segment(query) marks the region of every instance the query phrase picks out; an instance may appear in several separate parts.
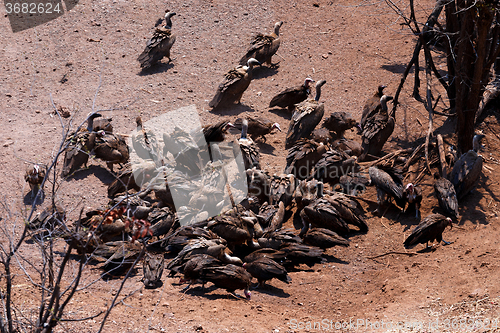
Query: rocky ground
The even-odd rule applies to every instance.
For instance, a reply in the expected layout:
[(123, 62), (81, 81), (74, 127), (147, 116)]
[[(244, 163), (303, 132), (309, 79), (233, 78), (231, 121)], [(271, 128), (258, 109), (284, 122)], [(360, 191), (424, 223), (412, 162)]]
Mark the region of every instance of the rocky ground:
[[(29, 211), (28, 187), (23, 181), (24, 171), (30, 162), (48, 163), (60, 148), (62, 126), (76, 128), (92, 110), (113, 118), (116, 133), (128, 133), (135, 129), (134, 119), (140, 114), (146, 120), (184, 106), (195, 105), (204, 124), (246, 115), (258, 115), (280, 123), (286, 130), (291, 115), (267, 107), (272, 96), (287, 87), (300, 84), (308, 75), (316, 80), (327, 79), (322, 95), (326, 112), (347, 111), (359, 117), (365, 101), (380, 84), (387, 84), (387, 93), (394, 94), (417, 39), (409, 33), (402, 20), (383, 2), (337, 1), (323, 0), (299, 2), (249, 0), (244, 2), (188, 0), (178, 4), (155, 1), (83, 1), (62, 17), (36, 28), (12, 34), (6, 17), (0, 19), (1, 68), (0, 79), (0, 144), (1, 221), (16, 235)], [(392, 208), (381, 218), (372, 214), (376, 202), (375, 189), (369, 188), (361, 202), (370, 228), (368, 234), (352, 236), (350, 248), (330, 249), (325, 263), (290, 273), (292, 284), (272, 281), (267, 289), (254, 290), (251, 302), (236, 299), (222, 290), (194, 288), (184, 294), (176, 279), (163, 277), (163, 287), (152, 290), (143, 289), (141, 267), (125, 286), (121, 295), (126, 296), (110, 314), (104, 330), (110, 332), (282, 332), (321, 331), (306, 324), (321, 321), (323, 329), (337, 330), (340, 323), (358, 323), (342, 331), (467, 332), (474, 330), (462, 323), (500, 319), (499, 294), (498, 193), (500, 177), (496, 173), (499, 162), (498, 112), (492, 110), (480, 127), (486, 135), (484, 151), (485, 165), (479, 188), (461, 203), (459, 224), (444, 233), (451, 245), (438, 247), (435, 251), (416, 255), (390, 254), (374, 259), (369, 258), (392, 251), (404, 253), (403, 240), (418, 222), (411, 214), (400, 214)], [(283, 20), (281, 46), (273, 61), (280, 63), (273, 69), (258, 69), (239, 107), (221, 112), (211, 112), (208, 105), (224, 73), (235, 65), (247, 47), (253, 33), (270, 31), (278, 20)], [(82, 206), (85, 210), (107, 204), (106, 186), (114, 179), (103, 163), (92, 160), (88, 169), (65, 181), (58, 178), (56, 200), (69, 211), (68, 218), (75, 220)], [(413, 70), (401, 94), (396, 129), (384, 150), (413, 147), (425, 136), (428, 121), (426, 108), (411, 97)], [(106, 309), (120, 286), (120, 280), (101, 280), (99, 267), (88, 266), (81, 286), (89, 286), (75, 295), (68, 309), (66, 319), (86, 318)], [(167, 8), (176, 12), (172, 27), (178, 38), (172, 50), (173, 62), (160, 64), (155, 70), (142, 73), (136, 60), (152, 33), (154, 24)], [(266, 143), (260, 143), (263, 167), (271, 173), (281, 173), (285, 165), (284, 132), (269, 135)], [(17, 268), (13, 294), (20, 313), (31, 319), (35, 313), (39, 290), (31, 285), (23, 272)], [(97, 332), (101, 316), (91, 320), (62, 322), (59, 331)], [(425, 193), (421, 213), (425, 217), (438, 206), (432, 192), (433, 178), (427, 174), (420, 183)], [(436, 116), (434, 128), (452, 145), (454, 120)], [(416, 3), (418, 17), (423, 20), (433, 7), (432, 0)], [(68, 107), (73, 117), (62, 122), (53, 113), (54, 105)], [(22, 245), (21, 254), (33, 261), (41, 259), (32, 245)], [(474, 331), (499, 331), (494, 324)], [(46, 188), (46, 204), (51, 200), (49, 184)], [(408, 3), (400, 1), (399, 6), (407, 11)], [(398, 322), (409, 326), (396, 328)], [(360, 139), (354, 132), (347, 136)], [(448, 104), (438, 103), (441, 110)]]

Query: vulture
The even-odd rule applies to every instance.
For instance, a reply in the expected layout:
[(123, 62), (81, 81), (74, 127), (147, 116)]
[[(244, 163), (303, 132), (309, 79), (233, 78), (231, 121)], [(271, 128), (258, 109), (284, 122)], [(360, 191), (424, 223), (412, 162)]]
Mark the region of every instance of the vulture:
[(270, 182), (270, 204), (273, 205), (277, 204), (281, 201), (283, 202), (285, 207), (287, 207), (291, 204), (295, 190), (296, 186), (296, 180), (293, 174), (282, 174), (280, 175), (272, 175)]
[(243, 94), (250, 84), (252, 77), (252, 70), (255, 65), (260, 65), (259, 61), (253, 58), (249, 58), (245, 66), (237, 66), (236, 68), (232, 69), (225, 74), (224, 81), (219, 85), (215, 95), (208, 105), (214, 109), (221, 105), (239, 104)]
[(202, 275), (204, 280), (211, 282), (217, 287), (225, 289), (234, 295), (234, 291), (238, 289), (243, 289), (246, 299), (250, 301), (251, 295), (249, 290), (251, 282), (252, 275), (248, 272), (242, 267), (231, 264), (223, 266), (207, 267), (202, 270)]
[[(31, 192), (31, 198), (34, 199), (41, 188), (42, 187), (40, 187), (46, 175), (46, 167), (38, 164), (34, 164), (33, 167), (31, 167), (26, 170), (25, 177), (24, 176), (25, 180), (29, 184)], [(42, 196), (43, 194), (43, 189), (40, 191)]]
[(332, 113), (329, 117), (324, 120), (322, 127), (326, 128), (331, 131), (335, 133), (337, 139), (343, 138), (345, 131), (357, 126), (358, 124), (354, 117), (349, 113), (341, 111), (343, 112), (336, 112)]
[(307, 77), (303, 84), (299, 86), (288, 88), (273, 97), (269, 105), (270, 108), (277, 106), (283, 108), (288, 108), (289, 112), (293, 110), (296, 104), (300, 103), (307, 99), (310, 93), (310, 84), (315, 81)]
[(83, 165), (87, 166), (89, 155), (94, 148), (96, 139), (96, 132), (89, 132), (86, 131), (82, 132), (78, 132), (74, 134), (69, 136), (66, 142), (66, 146), (65, 153), (61, 175), (62, 177), (66, 177), (72, 174), (76, 171), (80, 169)]
[[(243, 159), (245, 170), (251, 169), (255, 167), (257, 169), (261, 169), (260, 162), (260, 154), (259, 150), (257, 146), (251, 138), (247, 138), (248, 124), (248, 120), (244, 119), (242, 123), (241, 137), (238, 141), (238, 144), (233, 146), (235, 150), (234, 152), (234, 156), (238, 156), (241, 153)], [(239, 147), (239, 151), (237, 150)]]
[(304, 243), (309, 245), (316, 246), (323, 249), (332, 248), (330, 247), (339, 246), (348, 247), (350, 243), (347, 239), (343, 238), (333, 231), (323, 228), (310, 228), (302, 237)]
[(324, 250), (318, 247), (304, 244), (294, 243), (288, 243), (281, 247), (279, 251), (285, 254), (285, 257), (282, 263), (284, 267), (292, 268), (298, 265), (305, 264), (309, 267), (315, 266), (314, 264), (323, 262), (323, 257), (322, 257)]
[(361, 120), (359, 124), (360, 129), (363, 130), (367, 119), (378, 113), (381, 107), (380, 98), (384, 95), (383, 90), (387, 87), (384, 85), (379, 85), (374, 95), (367, 100), (363, 109)]
[(154, 288), (161, 284), (161, 277), (163, 273), (164, 267), (165, 258), (164, 258), (163, 254), (157, 255), (153, 255), (146, 252), (143, 263), (143, 274), (144, 274), (142, 282), (143, 282), (146, 288)]
[(188, 289), (193, 282), (194, 284), (197, 280), (201, 280), (203, 284), (207, 281), (204, 277), (204, 271), (210, 268), (223, 266), (223, 263), (219, 260), (212, 256), (207, 254), (198, 254), (191, 257), (185, 264), (183, 269), (183, 273), (184, 277), (180, 282), (189, 281), (189, 284), (184, 290)]
[(356, 141), (349, 139), (348, 139), (343, 138), (335, 140), (331, 145), (332, 150), (333, 149), (340, 150), (346, 153), (351, 156), (355, 156), (359, 157), (362, 154), (363, 150), (362, 146)]
[(326, 80), (322, 80), (316, 83), (316, 95), (314, 100), (307, 100), (297, 105), (291, 119), (286, 139), (285, 148), (288, 149), (292, 147), (299, 139), (306, 138), (310, 135), (321, 120), (324, 114), (324, 104), (319, 102), (321, 94), (321, 88), (326, 82)]
[(288, 154), (286, 158), (285, 174), (293, 174), (298, 179), (303, 180), (308, 178), (317, 162), (320, 160), (327, 150), (327, 146), (321, 143), (319, 144), (315, 141), (303, 138), (299, 140), (288, 150)]
[(157, 237), (162, 236), (168, 233), (172, 228), (176, 222), (175, 212), (168, 207), (164, 207), (162, 208), (153, 208), (145, 219), (152, 225), (149, 228), (152, 237)]
[(319, 182), (317, 186), (317, 199), (303, 209), (299, 214), (302, 219), (303, 227), (299, 235), (302, 236), (309, 230), (309, 226), (328, 229), (343, 235), (347, 234), (350, 230), (347, 224), (352, 224), (358, 227), (361, 232), (365, 232), (369, 229), (361, 214), (358, 202), (340, 193), (335, 192), (330, 195), (323, 196), (323, 183)]
[(190, 225), (186, 225), (179, 227), (176, 231), (162, 239), (161, 238), (160, 246), (166, 250), (171, 252), (178, 253), (187, 245), (188, 245), (190, 240), (194, 239), (217, 240), (224, 242), (218, 235), (211, 231), (202, 227)]
[(97, 249), (93, 253), (95, 256), (107, 259), (102, 268), (111, 276), (121, 275), (126, 273), (136, 261), (142, 252), (143, 246), (140, 242), (132, 242), (128, 241), (118, 241), (108, 242), (98, 245)]
[[(248, 122), (248, 129), (247, 134), (249, 134), (252, 140), (256, 140), (261, 136), (264, 140), (266, 143), (266, 139), (265, 135), (269, 134), (275, 129), (281, 132), (281, 128), (278, 122), (274, 122), (274, 123), (266, 119), (262, 118), (255, 118), (247, 117), (246, 119)], [(243, 118), (239, 118), (234, 121), (234, 127), (242, 131), (243, 122)]]
[[(407, 202), (408, 204), (408, 209), (411, 205), (414, 208), (416, 213), (415, 218), (419, 218), (419, 214), (420, 206), (422, 200), (422, 196), (420, 187), (416, 186), (412, 183), (409, 183), (404, 187), (403, 192), (403, 198), (405, 202), (405, 207)], [(406, 207), (405, 210), (403, 211), (406, 211)]]
[(366, 120), (362, 133), (362, 141), (363, 153), (360, 157), (360, 161), (365, 161), (369, 155), (375, 156), (380, 153), (384, 145), (393, 132), (395, 123), (394, 118), (388, 115), (387, 101), (392, 100), (393, 97), (385, 95), (380, 98), (381, 108), (379, 112)]
[(240, 59), (239, 64), (243, 65), (247, 64), (248, 60), (253, 58), (257, 60), (261, 63), (265, 63), (268, 65), (272, 65), (272, 57), (277, 51), (280, 45), (279, 30), (283, 23), (281, 21), (275, 23), (274, 27), (274, 31), (269, 35), (265, 35), (260, 33), (255, 36), (251, 42), (251, 45), (246, 54)]
[(112, 122), (112, 118), (106, 118), (98, 117), (100, 118), (93, 119), (93, 125), (92, 123), (93, 130), (97, 132), (98, 131), (102, 130), (106, 132), (107, 133), (113, 133), (113, 126), (111, 122)]
[[(444, 216), (440, 214), (431, 214), (421, 221), (404, 242), (405, 248), (409, 248), (413, 247), (418, 244), (422, 244), (426, 243), (428, 248), (428, 242), (432, 242), (435, 240), (439, 243), (443, 240), (442, 237), (443, 232), (448, 225), (452, 228), (452, 222), (451, 218)], [(447, 245), (450, 243), (443, 241)]]
[(167, 57), (170, 63), (171, 60), (170, 55), (170, 51), (176, 39), (175, 33), (174, 35), (171, 30), (172, 24), (171, 17), (177, 14), (174, 12), (167, 11), (165, 15), (165, 26), (157, 28), (156, 29), (152, 37), (148, 42), (144, 50), (137, 59), (143, 69), (147, 69), (154, 65), (163, 58)]
[(453, 217), (458, 218), (458, 201), (455, 189), (453, 185), (449, 180), (441, 176), (437, 171), (434, 175), (435, 180), (434, 187), (435, 193), (438, 199), (439, 205), (444, 212), (448, 215)]
[(270, 190), (270, 180), (269, 175), (265, 172), (254, 167), (254, 168), (246, 170), (246, 175), (248, 190), (248, 195), (257, 197), (259, 201), (263, 203), (268, 202), (269, 198)]
[(355, 173), (359, 168), (356, 157), (351, 157), (342, 151), (330, 150), (323, 154), (322, 158), (317, 162), (309, 179), (315, 178), (315, 179), (333, 184), (337, 184), (341, 176)]
[(258, 287), (264, 286), (265, 281), (275, 278), (288, 284), (291, 282), (291, 278), (288, 275), (286, 269), (275, 261), (269, 258), (262, 257), (251, 262), (243, 264), (243, 268), (246, 270), (254, 277), (258, 280)]
[(96, 136), (95, 143), (94, 152), (96, 157), (106, 162), (107, 165), (111, 172), (113, 172), (113, 164), (126, 164), (129, 160), (129, 149), (124, 137), (118, 134), (107, 134), (103, 131), (99, 131)]
[(337, 187), (340, 186), (342, 192), (346, 194), (356, 196), (360, 193), (364, 192), (370, 181), (368, 178), (358, 173), (354, 173), (352, 174), (348, 174), (344, 175), (339, 178), (339, 183)]
[(450, 182), (454, 185), (458, 201), (460, 200), (477, 186), (482, 172), (483, 158), (478, 153), (480, 146), (480, 140), (486, 136), (482, 135), (475, 135), (473, 139), (473, 149), (462, 155), (455, 163), (449, 176)]
[(375, 212), (381, 213), (380, 209), (382, 204), (386, 201), (386, 195), (393, 198), (399, 207), (404, 208), (405, 204), (405, 200), (403, 196), (403, 189), (401, 181), (394, 173), (389, 173), (376, 167), (370, 167), (369, 169), (370, 183), (376, 186), (377, 195), (378, 207)]
[(205, 140), (207, 144), (211, 142), (220, 142), (224, 141), (226, 135), (228, 130), (229, 129), (234, 127), (234, 125), (228, 121), (221, 121), (217, 123), (212, 125), (207, 125), (203, 127), (203, 134), (205, 138)]
[(302, 243), (301, 238), (297, 236), (293, 230), (280, 228), (281, 229), (275, 229), (271, 230), (258, 239), (258, 242), (261, 248), (271, 248), (278, 249), (287, 244), (292, 243)]
[(314, 129), (310, 136), (311, 139), (319, 143), (323, 143), (324, 145), (328, 145), (332, 142), (333, 138), (333, 132), (332, 132), (326, 128), (322, 127), (319, 127)]
[(305, 180), (300, 180), (296, 189), (294, 193), (294, 199), (297, 206), (297, 212), (299, 212), (305, 207), (312, 203), (312, 202), (318, 198), (318, 182), (315, 178), (309, 181)]

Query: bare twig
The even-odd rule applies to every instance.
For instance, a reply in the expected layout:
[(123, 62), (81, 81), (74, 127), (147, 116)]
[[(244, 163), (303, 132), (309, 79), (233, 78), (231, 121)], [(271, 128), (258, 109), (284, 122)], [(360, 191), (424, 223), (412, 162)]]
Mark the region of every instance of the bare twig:
[(366, 257), (369, 259), (374, 259), (382, 257), (393, 254), (400, 255), (404, 255), (413, 256), (418, 254), (415, 252), (405, 252), (392, 251), (379, 255), (371, 257)]

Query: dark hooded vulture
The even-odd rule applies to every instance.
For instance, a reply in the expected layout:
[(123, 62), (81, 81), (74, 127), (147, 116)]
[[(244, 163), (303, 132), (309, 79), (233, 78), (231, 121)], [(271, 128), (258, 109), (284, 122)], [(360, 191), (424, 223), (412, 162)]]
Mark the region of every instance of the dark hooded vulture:
[(375, 91), (374, 95), (367, 100), (363, 109), (361, 120), (359, 124), (360, 129), (363, 130), (367, 119), (371, 117), (380, 111), (381, 106), (380, 99), (383, 95), (383, 90), (387, 87), (384, 85), (379, 85), (376, 92)]
[(363, 150), (362, 146), (357, 141), (349, 139), (343, 138), (335, 140), (331, 145), (332, 150), (333, 149), (340, 150), (351, 156), (355, 156), (359, 157), (362, 154)]
[(259, 245), (263, 248), (271, 248), (278, 249), (285, 245), (289, 243), (302, 243), (301, 238), (296, 235), (294, 230), (282, 228), (271, 230), (267, 232), (260, 238), (258, 240)]
[(223, 266), (223, 263), (219, 260), (207, 254), (198, 254), (193, 256), (188, 260), (184, 266), (183, 271), (184, 276), (181, 282), (189, 281), (189, 285), (184, 289), (187, 290), (190, 285), (194, 283), (198, 280), (201, 280), (203, 284), (207, 281), (204, 278), (204, 270), (214, 267), (218, 267)]
[(260, 33), (255, 36), (251, 42), (251, 45), (244, 56), (240, 59), (239, 64), (242, 65), (246, 65), (249, 59), (254, 58), (261, 63), (265, 63), (269, 66), (273, 64), (271, 63), (272, 57), (277, 51), (280, 45), (280, 41), (279, 32), (281, 25), (282, 27), (283, 22), (276, 22), (272, 33), (268, 35), (260, 34)]
[(229, 292), (234, 294), (234, 290), (243, 289), (245, 297), (249, 300), (251, 298), (251, 294), (249, 290), (251, 282), (252, 275), (248, 272), (242, 267), (231, 264), (227, 265), (214, 267), (207, 267), (202, 270), (203, 281), (204, 280), (211, 282), (217, 287), (225, 289)]
[(252, 77), (252, 68), (256, 65), (260, 65), (260, 62), (253, 58), (250, 58), (247, 62), (245, 66), (238, 66), (225, 74), (224, 81), (219, 85), (215, 95), (208, 105), (214, 109), (221, 105), (239, 104), (243, 94), (250, 84)]
[(371, 184), (376, 186), (378, 206), (375, 212), (382, 213), (380, 210), (381, 206), (385, 203), (386, 199), (386, 195), (393, 198), (399, 207), (404, 208), (405, 204), (405, 200), (403, 196), (403, 187), (401, 181), (395, 174), (387, 172), (376, 167), (370, 167), (369, 172), (370, 180)]
[(34, 199), (39, 191), (41, 191), (41, 195), (43, 195), (43, 189), (40, 187), (46, 175), (46, 167), (38, 164), (34, 164), (33, 167), (31, 167), (26, 170), (25, 177), (25, 181), (29, 184), (31, 192), (31, 198)]
[[(435, 240), (439, 243), (443, 240), (442, 237), (443, 232), (448, 225), (452, 229), (452, 222), (451, 218), (444, 216), (440, 214), (431, 214), (421, 221), (404, 242), (405, 248), (410, 248), (418, 244), (422, 244), (426, 243), (428, 248), (428, 242), (432, 242)], [(448, 242), (444, 241), (445, 244), (449, 244)]]
[(323, 121), (322, 127), (326, 128), (331, 131), (335, 133), (336, 135), (335, 139), (339, 139), (344, 137), (344, 132), (358, 125), (358, 124), (354, 117), (349, 113), (341, 111), (343, 112), (334, 112), (327, 118)]
[(309, 230), (310, 226), (320, 228), (326, 228), (342, 235), (348, 234), (350, 231), (348, 224), (356, 225), (361, 232), (366, 232), (368, 227), (362, 216), (358, 203), (353, 199), (351, 199), (340, 193), (335, 192), (330, 195), (323, 196), (323, 184), (320, 182), (317, 187), (317, 199), (303, 209), (299, 214), (302, 219), (303, 227), (299, 235), (302, 236)]
[(356, 157), (352, 157), (342, 151), (332, 150), (328, 150), (316, 164), (311, 175), (308, 179), (314, 178), (324, 182), (328, 182), (333, 185), (337, 183), (341, 176), (356, 173), (359, 169)]
[(316, 95), (314, 100), (307, 100), (297, 105), (291, 119), (286, 138), (285, 147), (287, 149), (291, 148), (299, 139), (308, 137), (320, 122), (324, 114), (324, 104), (319, 102), (321, 94), (321, 88), (326, 82), (326, 80), (322, 80), (316, 83)]
[(160, 27), (156, 29), (152, 37), (148, 42), (144, 50), (141, 54), (137, 59), (141, 63), (141, 68), (145, 69), (149, 68), (154, 65), (163, 58), (167, 57), (170, 63), (171, 60), (170, 55), (170, 51), (176, 39), (175, 33), (174, 35), (171, 30), (172, 24), (171, 17), (177, 14), (173, 12), (167, 11), (165, 15), (165, 23), (164, 27)]
[(129, 149), (124, 137), (118, 134), (107, 134), (103, 131), (98, 131), (96, 137), (94, 150), (95, 156), (103, 161), (105, 161), (109, 169), (113, 172), (113, 164), (126, 164), (129, 160)]
[[(403, 198), (405, 201), (405, 205), (406, 207), (406, 203), (408, 204), (408, 208), (412, 206), (415, 211), (415, 218), (419, 218), (420, 205), (422, 200), (422, 196), (420, 187), (416, 186), (412, 183), (409, 183), (404, 187), (403, 192)], [(404, 211), (408, 209), (405, 207)]]
[(363, 153), (360, 157), (360, 161), (364, 161), (370, 156), (368, 155), (374, 156), (378, 155), (381, 151), (384, 145), (393, 132), (395, 123), (394, 118), (389, 116), (388, 112), (387, 103), (388, 100), (392, 100), (391, 96), (384, 95), (380, 99), (381, 107), (379, 112), (366, 120), (362, 134), (362, 141)]
[(449, 178), (455, 189), (458, 200), (460, 200), (477, 186), (482, 172), (483, 161), (482, 156), (478, 154), (480, 147), (480, 141), (485, 135), (475, 135), (473, 139), (473, 150), (470, 150), (462, 155), (455, 163), (451, 172)]
[[(247, 132), (254, 141), (261, 137), (265, 140), (263, 141), (266, 142), (266, 138), (265, 135), (269, 134), (275, 129), (281, 132), (281, 128), (278, 122), (274, 122), (274, 123), (266, 119), (258, 117), (257, 118), (247, 117), (246, 119), (248, 122), (248, 130)], [(234, 121), (234, 127), (241, 130), (243, 125), (243, 118), (239, 118)]]
[(434, 185), (435, 193), (439, 202), (439, 206), (443, 209), (446, 214), (452, 217), (458, 218), (458, 201), (454, 186), (449, 180), (441, 176), (437, 171), (434, 175), (435, 181)]
[(277, 106), (283, 108), (288, 108), (289, 112), (293, 110), (296, 104), (300, 103), (305, 100), (306, 100), (310, 93), (310, 84), (315, 81), (307, 77), (303, 84), (299, 86), (288, 88), (273, 97), (269, 105), (270, 108)]
[(288, 275), (286, 269), (275, 261), (269, 258), (263, 257), (248, 263), (243, 263), (243, 268), (247, 270), (250, 274), (258, 280), (258, 287), (263, 287), (265, 282), (274, 278), (275, 278), (288, 284), (291, 282), (291, 278)]
[(203, 134), (207, 143), (214, 142), (223, 142), (227, 133), (228, 129), (234, 127), (234, 125), (228, 121), (221, 121), (217, 123), (212, 125), (207, 125), (203, 127)]
[(348, 247), (350, 243), (347, 239), (343, 238), (333, 231), (323, 228), (310, 228), (302, 237), (304, 243), (309, 245), (316, 246), (323, 249), (332, 248), (330, 247), (339, 246)]
[(285, 174), (293, 174), (298, 179), (303, 180), (308, 178), (317, 162), (320, 160), (327, 150), (326, 145), (317, 143), (315, 141), (303, 138), (298, 141), (288, 150), (288, 154), (286, 158)]

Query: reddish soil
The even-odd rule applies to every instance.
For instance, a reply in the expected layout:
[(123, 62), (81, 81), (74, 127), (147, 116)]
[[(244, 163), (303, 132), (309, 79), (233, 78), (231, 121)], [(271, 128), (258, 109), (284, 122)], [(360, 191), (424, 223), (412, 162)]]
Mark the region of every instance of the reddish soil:
[[(0, 106), (0, 144), (1, 219), (8, 226), (17, 225), (16, 236), (28, 209), (28, 188), (23, 179), (28, 162), (48, 163), (60, 146), (61, 124), (53, 112), (52, 102), (70, 109), (74, 117), (71, 123), (63, 121), (64, 126), (77, 127), (93, 109), (113, 118), (116, 133), (128, 133), (135, 128), (134, 118), (139, 114), (146, 120), (179, 107), (195, 104), (204, 123), (212, 123), (221, 118), (233, 119), (248, 114), (263, 115), (287, 129), (290, 116), (285, 111), (269, 112), (267, 106), (272, 96), (287, 87), (299, 84), (308, 76), (316, 80), (327, 79), (322, 95), (326, 112), (347, 111), (359, 117), (365, 101), (380, 83), (387, 84), (386, 92), (394, 94), (417, 39), (400, 25), (403, 21), (384, 3), (321, 0), (300, 2), (250, 0), (241, 2), (224, 0), (203, 1), (191, 0), (166, 6), (178, 14), (172, 20), (177, 40), (172, 49), (173, 62), (162, 64), (146, 74), (140, 72), (136, 57), (142, 51), (157, 19), (163, 16), (166, 4), (158, 1), (83, 1), (63, 17), (36, 28), (12, 34), (6, 17), (0, 20), (1, 65)], [(411, 214), (400, 214), (392, 207), (383, 218), (372, 216), (374, 204), (361, 200), (370, 229), (367, 234), (352, 236), (350, 248), (329, 249), (326, 263), (289, 273), (293, 281), (289, 285), (272, 280), (267, 289), (254, 290), (251, 302), (236, 299), (223, 290), (210, 288), (205, 293), (197, 286), (183, 295), (176, 279), (163, 277), (163, 287), (153, 290), (143, 289), (141, 267), (125, 285), (122, 296), (130, 295), (113, 309), (104, 329), (108, 332), (302, 332), (297, 323), (327, 321), (338, 322), (368, 320), (375, 325), (382, 323), (424, 323), (424, 328), (351, 327), (343, 331), (457, 332), (474, 330), (452, 325), (453, 320), (500, 320), (499, 220), (498, 193), (500, 179), (496, 173), (500, 159), (497, 114), (491, 110), (491, 115), (480, 126), (487, 136), (483, 152), (486, 166), (478, 189), (461, 204), (459, 224), (443, 235), (452, 245), (437, 247), (436, 251), (415, 255), (391, 254), (375, 259), (370, 258), (390, 251), (404, 252), (403, 240), (418, 222)], [(282, 44), (273, 62), (279, 62), (277, 69), (257, 69), (254, 80), (243, 96), (242, 104), (229, 111), (209, 112), (208, 104), (225, 72), (235, 65), (245, 50), (253, 34), (270, 31), (278, 20), (284, 21), (281, 31)], [(69, 219), (76, 220), (79, 210), (102, 206), (107, 203), (106, 186), (113, 178), (103, 163), (92, 159), (88, 168), (67, 181), (57, 180), (57, 201), (69, 211)], [(425, 107), (411, 97), (414, 70), (400, 96), (396, 129), (384, 151), (416, 146), (415, 141), (425, 136), (428, 121)], [(107, 308), (120, 285), (118, 280), (99, 280), (74, 296), (65, 319), (85, 318)], [(39, 292), (17, 268), (14, 295), (20, 311), (28, 318), (35, 319)], [(261, 145), (263, 168), (279, 174), (285, 166), (284, 131), (269, 136), (266, 144)], [(59, 331), (97, 332), (101, 316), (89, 321), (61, 322)], [(425, 217), (438, 206), (432, 191), (432, 178), (428, 174), (420, 184), (425, 192), (421, 213)], [(453, 119), (435, 116), (435, 128), (452, 144)], [(432, 0), (417, 3), (417, 15), (422, 21), (434, 6)], [(85, 268), (84, 286), (96, 280), (101, 272), (97, 266)], [(35, 262), (40, 256), (33, 245), (22, 245), (21, 253)], [(370, 188), (362, 197), (376, 202), (375, 190)], [(50, 202), (50, 185), (46, 185), (46, 202)], [(474, 331), (500, 331), (491, 327)], [(440, 101), (438, 109), (446, 107)]]

